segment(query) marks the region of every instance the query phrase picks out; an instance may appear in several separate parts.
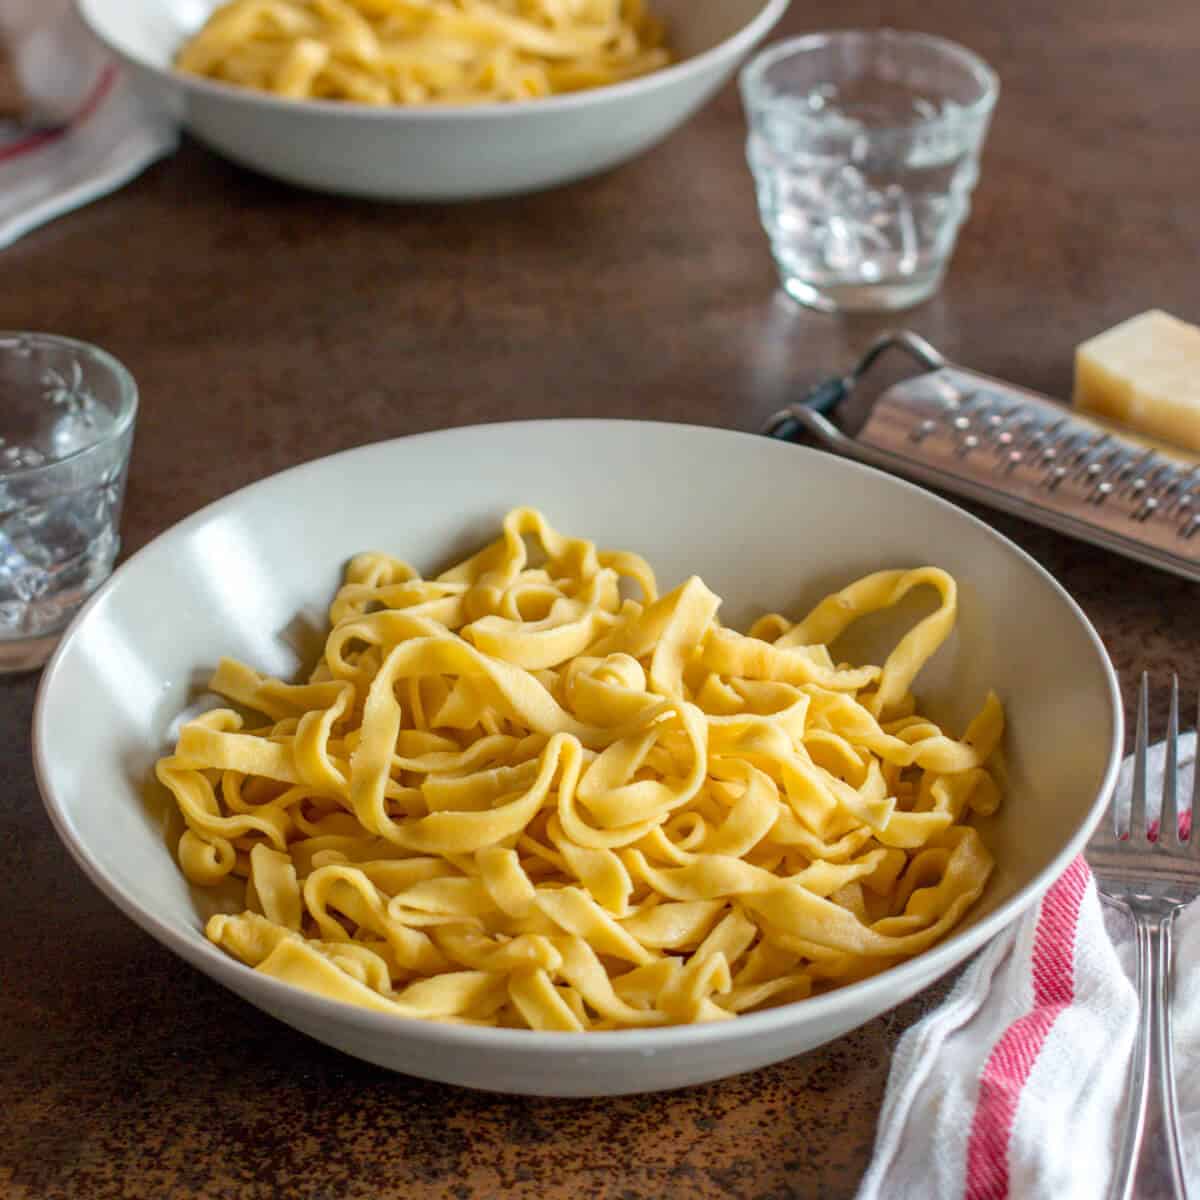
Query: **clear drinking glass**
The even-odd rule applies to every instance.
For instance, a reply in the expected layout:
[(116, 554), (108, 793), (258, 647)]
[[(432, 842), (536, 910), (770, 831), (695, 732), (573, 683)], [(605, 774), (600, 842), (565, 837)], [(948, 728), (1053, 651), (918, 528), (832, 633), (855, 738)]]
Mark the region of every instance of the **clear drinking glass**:
[(979, 157), (998, 92), (998, 79), (986, 63), (965, 48), (931, 35), (885, 30), (816, 33), (779, 43), (760, 53), (741, 73), (740, 84), (750, 129), (747, 148), (762, 218), (785, 290), (799, 302), (827, 311), (895, 310), (917, 304), (937, 291), (978, 176)]
[(118, 528), (137, 406), (137, 388), (129, 372), (107, 353), (81, 342), (48, 334), (0, 332), (0, 673), (28, 670), (43, 665), (68, 622), (88, 595), (110, 574), (119, 546)]

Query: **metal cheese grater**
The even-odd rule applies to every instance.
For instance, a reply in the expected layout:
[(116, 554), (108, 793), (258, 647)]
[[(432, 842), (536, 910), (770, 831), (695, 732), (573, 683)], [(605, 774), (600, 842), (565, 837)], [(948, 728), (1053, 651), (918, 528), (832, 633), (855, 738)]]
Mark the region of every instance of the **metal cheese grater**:
[[(1195, 581), (1200, 581), (1200, 457), (1146, 441), (1130, 432), (1084, 416), (1038, 394), (952, 364), (920, 336), (905, 331), (882, 336), (848, 375), (823, 382), (804, 400), (774, 415), (763, 430), (769, 436), (792, 441), (805, 430), (829, 449), (1005, 511)], [(829, 418), (877, 360), (892, 348), (905, 351), (924, 370), (887, 388), (876, 400), (858, 436), (847, 435)]]

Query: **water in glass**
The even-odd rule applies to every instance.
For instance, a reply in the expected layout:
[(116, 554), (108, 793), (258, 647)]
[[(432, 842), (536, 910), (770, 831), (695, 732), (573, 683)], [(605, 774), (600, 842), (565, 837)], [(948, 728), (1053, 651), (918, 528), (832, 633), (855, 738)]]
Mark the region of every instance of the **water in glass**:
[(978, 158), (996, 94), (994, 74), (964, 48), (924, 35), (882, 30), (809, 35), (765, 50), (742, 74), (742, 87), (749, 124), (747, 155), (755, 181), (760, 212), (785, 289), (803, 303), (831, 310), (903, 308), (929, 296), (939, 284), (978, 177)]
[(856, 297), (871, 303), (882, 286), (926, 291), (935, 288), (968, 206), (977, 171), (973, 147), (964, 143), (952, 120), (921, 130), (892, 129), (874, 134), (872, 128), (953, 114), (954, 103), (918, 93), (903, 85), (868, 79), (849, 86), (824, 85), (803, 98), (780, 103), (750, 132), (748, 153), (755, 176), (761, 215), (785, 282), (801, 288), (799, 299), (810, 301), (824, 293), (840, 307), (853, 307)]
[(118, 548), (117, 532), (129, 445), (129, 437), (113, 439), (115, 415), (91, 395), (77, 366), (71, 371), (44, 370), (38, 392), (18, 390), (5, 398), (4, 438), (0, 438), (0, 659), (5, 657), (4, 642), (29, 642), (58, 633), (91, 591), (110, 573)]

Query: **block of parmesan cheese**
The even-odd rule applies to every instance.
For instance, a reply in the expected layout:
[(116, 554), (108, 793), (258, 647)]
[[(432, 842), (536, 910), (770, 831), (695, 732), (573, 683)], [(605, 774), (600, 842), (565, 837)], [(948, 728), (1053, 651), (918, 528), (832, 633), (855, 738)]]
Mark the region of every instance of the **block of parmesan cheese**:
[(1082, 343), (1076, 350), (1074, 402), (1078, 408), (1109, 418), (1152, 437), (1200, 452), (1200, 329), (1159, 310), (1151, 310), (1132, 318)]

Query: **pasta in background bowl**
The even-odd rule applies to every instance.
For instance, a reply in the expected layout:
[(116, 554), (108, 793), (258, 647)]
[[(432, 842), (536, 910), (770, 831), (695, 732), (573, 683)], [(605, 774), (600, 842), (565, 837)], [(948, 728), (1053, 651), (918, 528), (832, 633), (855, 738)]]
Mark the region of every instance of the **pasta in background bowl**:
[[(668, 135), (708, 100), (781, 17), (789, 0), (654, 0), (649, 18), (638, 0), (591, 0), (584, 5), (543, 4), (542, 0), (375, 0), (360, 13), (357, 0), (239, 0), (216, 16), (221, 0), (74, 0), (85, 23), (177, 114), (195, 136), (232, 160), (288, 182), (337, 193), (393, 200), (456, 200), (534, 191), (604, 171), (639, 154)], [(660, 18), (669, 31), (670, 62), (657, 31)]]
[(471, 104), (504, 101), (524, 101), (621, 82), (666, 66), (670, 60), (662, 23), (638, 0), (367, 0), (227, 0), (181, 48), (174, 62), (178, 70), (297, 100), (334, 99), (375, 105)]
[[(1122, 732), (1114, 676), (1095, 634), (1065, 593), (1033, 562), (986, 526), (926, 492), (847, 461), (745, 435), (646, 423), (564, 421), (526, 423), (457, 430), (363, 448), (284, 473), (219, 502), (166, 533), (122, 567), (74, 623), (42, 680), (35, 719), (35, 763), (49, 813), (69, 848), (90, 876), (124, 911), (184, 958), (260, 1007), (315, 1037), (358, 1056), (411, 1074), (476, 1087), (524, 1093), (594, 1095), (653, 1090), (701, 1082), (773, 1062), (827, 1041), (896, 1005), (961, 961), (1038, 897), (1082, 846), (1102, 810), (1115, 775)], [(964, 828), (976, 831), (983, 855), (996, 863), (980, 897), (945, 939), (882, 971), (851, 972), (844, 986), (825, 992), (797, 979), (797, 960), (761, 962), (737, 984), (725, 980), (720, 959), (743, 970), (753, 938), (746, 923), (774, 925), (789, 919), (782, 909), (744, 901), (726, 905), (712, 930), (700, 931), (708, 909), (674, 910), (666, 924), (689, 915), (698, 925), (682, 942), (709, 941), (711, 963), (669, 989), (662, 1005), (647, 1005), (629, 983), (620, 983), (628, 968), (613, 963), (610, 944), (600, 953), (610, 989), (627, 1010), (663, 1012), (633, 1029), (613, 1026), (603, 1033), (563, 1034), (544, 1015), (550, 1011), (567, 1027), (589, 989), (584, 1015), (602, 1029), (593, 1000), (607, 987), (573, 942), (532, 931), (519, 950), (530, 955), (511, 1012), (530, 1011), (542, 1031), (416, 1020), (395, 1010), (374, 1011), (292, 986), (289, 970), (263, 972), (233, 960), (205, 937), (205, 921), (222, 911), (235, 917), (246, 907), (244, 879), (214, 904), (204, 888), (189, 888), (172, 853), (180, 831), (167, 825), (168, 803), (147, 803), (142, 793), (155, 762), (180, 741), (182, 772), (195, 770), (199, 753), (242, 736), (206, 695), (206, 676), (226, 654), (256, 667), (253, 672), (226, 664), (216, 681), (249, 710), (265, 701), (283, 726), (259, 736), (260, 765), (287, 758), (283, 747), (300, 729), (279, 707), (293, 693), (272, 691), (262, 675), (295, 680), (317, 660), (328, 635), (327, 608), (355, 551), (373, 545), (388, 557), (351, 564), (350, 590), (338, 597), (343, 624), (357, 627), (356, 640), (324, 658), (332, 678), (312, 685), (333, 692), (343, 669), (353, 674), (371, 660), (373, 632), (393, 617), (370, 618), (381, 588), (440, 604), (445, 619), (461, 583), (480, 584), (479, 571), (452, 572), (428, 591), (448, 565), (465, 560), (492, 539), (505, 513), (524, 500), (556, 516), (563, 530), (585, 532), (599, 545), (633, 551), (655, 567), (663, 594), (651, 623), (667, 645), (680, 645), (663, 613), (694, 605), (693, 625), (706, 613), (713, 663), (732, 677), (735, 659), (749, 675), (778, 674), (758, 650), (757, 667), (744, 658), (745, 648), (729, 630), (745, 628), (763, 611), (800, 615), (852, 580), (887, 571), (809, 616), (791, 641), (816, 645), (827, 632), (836, 652), (830, 660), (809, 652), (804, 667), (786, 642), (775, 650), (791, 671), (835, 671), (840, 662), (883, 663), (885, 671), (858, 676), (855, 694), (898, 737), (919, 725), (906, 719), (910, 673), (946, 631), (945, 614), (957, 608), (956, 626), (928, 661), (912, 689), (919, 711), (956, 736), (939, 743), (951, 753), (969, 752), (972, 741), (983, 756), (999, 729), (987, 715), (970, 738), (958, 739), (974, 718), (989, 711), (989, 690), (1002, 701), (1006, 717), (1002, 803), (992, 816), (995, 796), (984, 790), (971, 817), (958, 805)], [(687, 706), (671, 701), (706, 685), (694, 674), (676, 681), (672, 651), (658, 657), (657, 681), (639, 689), (630, 662), (655, 676), (654, 651), (649, 672), (638, 660), (637, 613), (612, 608), (612, 595), (605, 603), (575, 611), (578, 618), (613, 629), (612, 661), (606, 669), (584, 662), (573, 668), (572, 736), (589, 754), (589, 771), (608, 754), (595, 730), (607, 710), (597, 699), (601, 692), (654, 735), (638, 752), (646, 757), (625, 783), (611, 754), (600, 774), (613, 767), (612, 788), (585, 788), (577, 811), (595, 831), (605, 824), (627, 832), (641, 805), (672, 801), (654, 782), (674, 789), (689, 772)], [(579, 855), (564, 847), (547, 814), (529, 833), (541, 850), (516, 850), (512, 858), (498, 853), (473, 884), (462, 846), (443, 845), (452, 869), (432, 867), (432, 887), (390, 886), (391, 897), (405, 893), (404, 909), (436, 915), (439, 888), (481, 912), (497, 913), (496, 900), (518, 905), (531, 897), (513, 867), (521, 866), (536, 895), (559, 890), (578, 911), (558, 914), (581, 929), (598, 916), (582, 903), (586, 889), (556, 877), (561, 868), (592, 879), (593, 892), (618, 905), (625, 884), (614, 864), (620, 861), (633, 885), (625, 894), (634, 906), (647, 901), (650, 878), (667, 898), (648, 904), (638, 943), (645, 949), (655, 937), (653, 909), (665, 903), (705, 905), (680, 893), (681, 880), (642, 849), (640, 861), (625, 843), (613, 857)], [(461, 647), (433, 651), (459, 661), (467, 645), (507, 648), (526, 664), (481, 691), (421, 696), (421, 702), (469, 720), (483, 697), (505, 722), (514, 723), (518, 706), (544, 702), (517, 679), (528, 676), (550, 696), (569, 685), (545, 662), (564, 653), (561, 643), (551, 651), (543, 638), (535, 652), (510, 640), (515, 628), (480, 611), (473, 614), (476, 631), (468, 637), (454, 634)], [(692, 829), (669, 825), (670, 846), (658, 846), (658, 854), (685, 856), (721, 845), (732, 851), (754, 820), (747, 801), (730, 827), (725, 824), (748, 794), (749, 767), (770, 771), (768, 750), (751, 739), (738, 742), (746, 753), (690, 817)], [(466, 795), (480, 783), (443, 788), (437, 803), (443, 815), (490, 814), (498, 794), (511, 798), (528, 791), (557, 734), (540, 745), (525, 744), (528, 766), (499, 763), (480, 796)], [(265, 863), (251, 917), (286, 928), (269, 936), (299, 946), (315, 932), (315, 942), (338, 940), (335, 929), (288, 931), (289, 888), (277, 889), (279, 860)], [(852, 921), (902, 935), (901, 924), (929, 929), (928, 913), (902, 915), (893, 930), (881, 904), (840, 880), (836, 889)], [(777, 1006), (743, 1012), (734, 1020), (669, 1023), (719, 1015), (707, 1008), (741, 988), (769, 985), (770, 967), (782, 981)], [(338, 730), (333, 742), (319, 732), (330, 706), (317, 704), (298, 717), (336, 775), (355, 724), (328, 719), (325, 730)], [(731, 708), (731, 718), (751, 695), (759, 716), (783, 712), (784, 689), (746, 687), (725, 696), (713, 682), (703, 703), (708, 709)], [(504, 1009), (486, 961), (469, 968), (461, 958), (458, 984), (474, 989), (479, 1009), (458, 1008), (468, 1020)], [(528, 595), (510, 621), (545, 623), (555, 600), (540, 577), (528, 577)], [(416, 797), (396, 794), (387, 818), (405, 827), (404, 841), (425, 817), (404, 807)], [(923, 651), (888, 658), (909, 631), (936, 628), (940, 637), (922, 638)], [(495, 952), (478, 938), (452, 938), (442, 947), (466, 958)], [(361, 960), (342, 976), (370, 989), (372, 961), (352, 949), (341, 956)], [(777, 863), (746, 853), (744, 872), (804, 868), (799, 859)], [(394, 556), (409, 559), (420, 571), (420, 580), (379, 574)], [(787, 637), (786, 625), (777, 620), (756, 626), (761, 648)], [(401, 995), (414, 977), (402, 974), (386, 984), (375, 974), (376, 996)], [(809, 755), (827, 772), (838, 775), (832, 738)], [(916, 885), (946, 877), (949, 844)], [(400, 623), (434, 642), (448, 638), (412, 624), (423, 616), (400, 611)], [(547, 944), (563, 959), (575, 983), (548, 970)], [(250, 919), (236, 932), (244, 949), (263, 933)], [(494, 732), (512, 754), (520, 730), (511, 724)], [(879, 610), (839, 634), (849, 612), (864, 607)], [(554, 620), (539, 627), (557, 638), (568, 613), (561, 605)], [(517, 514), (513, 531), (539, 532), (536, 517)], [(338, 813), (315, 806), (301, 813), (304, 821), (318, 822)], [(906, 568), (932, 561), (945, 570), (905, 577)], [(749, 737), (735, 720), (714, 740)], [(712, 594), (723, 596), (719, 627), (711, 624)], [(393, 629), (385, 644), (416, 655)], [(628, 556), (603, 564), (638, 571), (635, 560)], [(927, 803), (901, 803), (919, 823)], [(640, 980), (642, 996), (652, 989), (653, 965)], [(879, 601), (894, 598), (898, 588), (909, 593), (894, 609)], [(836, 704), (816, 687), (808, 703)], [(262, 947), (243, 957), (265, 961), (272, 947)], [(936, 736), (928, 729), (911, 734), (914, 745)], [(418, 736), (407, 751), (451, 752), (420, 745)], [(553, 869), (532, 866), (528, 854), (543, 857)], [(585, 547), (574, 544), (559, 555), (585, 555)], [(320, 867), (339, 867), (336, 853), (321, 860)], [(702, 576), (710, 591), (687, 582), (692, 575)], [(168, 613), (171, 619), (146, 621), (146, 613)], [(665, 708), (651, 716), (644, 707), (665, 702)], [(889, 904), (904, 910), (906, 899), (893, 896)], [(438, 851), (433, 839), (418, 858)], [(415, 784), (414, 777), (403, 776), (401, 790)], [(903, 660), (904, 671), (890, 671), (889, 664)], [(230, 930), (218, 916), (217, 936)], [(879, 825), (881, 812), (862, 811)], [(702, 883), (703, 863), (690, 883)], [(328, 828), (321, 835), (354, 836)], [(460, 472), (462, 462), (472, 462), (470, 475)], [(365, 745), (370, 720), (358, 736)], [(300, 867), (311, 878), (312, 860)], [(893, 784), (904, 782), (891, 766)], [(182, 710), (192, 725), (175, 719)]]

